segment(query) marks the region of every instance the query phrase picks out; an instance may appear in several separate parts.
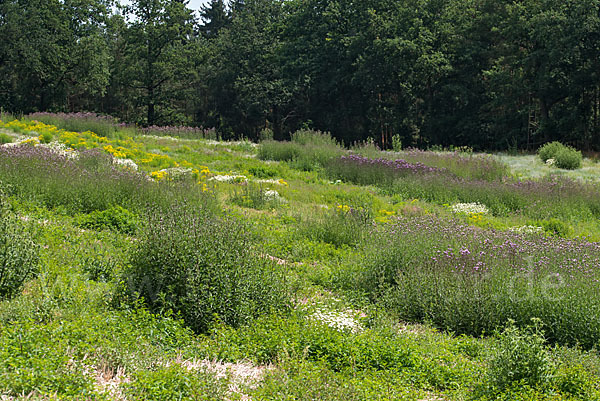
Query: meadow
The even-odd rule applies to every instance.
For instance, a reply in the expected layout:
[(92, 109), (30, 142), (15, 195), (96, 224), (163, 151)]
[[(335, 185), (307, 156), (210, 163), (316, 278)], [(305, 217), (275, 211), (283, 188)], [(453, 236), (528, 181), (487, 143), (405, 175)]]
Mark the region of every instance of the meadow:
[(473, 154), (469, 149), (381, 151), (370, 142), (345, 148), (324, 132), (300, 130), (287, 142), (220, 141), (214, 131), (201, 128), (124, 126), (105, 116), (43, 113), (16, 119), (7, 114), (0, 117), (0, 397), (11, 400), (600, 400), (600, 297), (598, 293), (600, 257), (600, 185), (595, 177), (596, 161), (584, 158), (582, 169), (565, 171), (534, 156)]

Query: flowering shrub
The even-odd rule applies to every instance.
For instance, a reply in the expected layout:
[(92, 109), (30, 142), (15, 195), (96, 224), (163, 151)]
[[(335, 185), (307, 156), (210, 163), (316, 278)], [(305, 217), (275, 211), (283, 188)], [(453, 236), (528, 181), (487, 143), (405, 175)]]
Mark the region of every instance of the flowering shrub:
[(308, 316), (308, 319), (322, 323), (337, 330), (355, 333), (362, 330), (360, 323), (356, 319), (356, 313), (352, 313), (352, 311), (330, 311), (317, 309), (314, 313)]
[(399, 178), (410, 176), (426, 174), (436, 174), (443, 173), (445, 170), (427, 166), (421, 163), (410, 163), (404, 160), (390, 160), (381, 158), (377, 159), (371, 159), (358, 155), (355, 154), (347, 156), (342, 156), (336, 159), (332, 159), (326, 166), (327, 173), (331, 179), (335, 180), (340, 179), (349, 182), (362, 185), (371, 185), (390, 184)]
[(547, 329), (547, 335), (550, 340), (564, 344), (579, 344), (587, 348), (594, 346), (600, 339), (600, 317), (590, 312), (600, 307), (600, 299), (596, 289), (600, 279), (600, 244), (579, 240), (566, 240), (559, 237), (523, 234), (515, 232), (486, 230), (461, 224), (454, 220), (443, 220), (430, 216), (409, 218), (397, 218), (391, 223), (372, 230), (367, 236), (359, 260), (349, 260), (336, 279), (343, 288), (361, 291), (398, 313), (401, 319), (421, 321), (426, 320), (456, 332), (477, 335), (503, 327), (508, 319), (514, 319), (518, 325), (527, 325), (531, 318), (540, 318)]
[(455, 213), (461, 213), (469, 215), (482, 214), (489, 214), (489, 209), (485, 205), (478, 203), (458, 203), (451, 206), (451, 210)]

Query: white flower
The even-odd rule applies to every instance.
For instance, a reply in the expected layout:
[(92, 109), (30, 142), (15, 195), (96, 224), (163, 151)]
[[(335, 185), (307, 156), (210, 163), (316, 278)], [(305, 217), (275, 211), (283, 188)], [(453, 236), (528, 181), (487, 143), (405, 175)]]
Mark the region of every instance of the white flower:
[(317, 321), (322, 323), (339, 331), (348, 331), (355, 333), (363, 329), (361, 326), (352, 315), (352, 311), (340, 312), (318, 310), (307, 318), (310, 320)]
[(463, 213), (471, 215), (472, 214), (485, 214), (490, 213), (488, 209), (485, 205), (478, 203), (458, 203), (451, 206), (452, 211), (455, 213)]
[(255, 180), (256, 183), (263, 184), (282, 185), (283, 185), (282, 180), (268, 179), (258, 179), (260, 180)]
[(138, 166), (135, 162), (130, 159), (125, 159), (113, 158), (113, 164), (127, 168), (136, 171), (138, 170)]
[(172, 180), (175, 180), (191, 178), (193, 177), (193, 170), (190, 168), (178, 167), (174, 167), (172, 168), (168, 168), (160, 170), (161, 172), (165, 172), (166, 173), (168, 178)]
[(217, 175), (210, 178), (209, 181), (226, 182), (246, 182), (248, 178), (242, 175)]
[(547, 160), (546, 163), (547, 166), (551, 166), (555, 165), (555, 161), (556, 162), (554, 158), (551, 158)]
[(271, 201), (282, 201), (284, 200), (278, 192), (274, 190), (268, 190), (264, 192), (264, 196), (266, 200)]
[(40, 144), (35, 145), (49, 149), (56, 153), (71, 159), (77, 159), (79, 156), (78, 152), (69, 147), (64, 144), (57, 141), (53, 141), (47, 144)]
[(510, 231), (523, 234), (530, 234), (541, 233), (544, 229), (541, 227), (529, 225), (524, 225), (526, 226), (514, 227), (510, 228)]

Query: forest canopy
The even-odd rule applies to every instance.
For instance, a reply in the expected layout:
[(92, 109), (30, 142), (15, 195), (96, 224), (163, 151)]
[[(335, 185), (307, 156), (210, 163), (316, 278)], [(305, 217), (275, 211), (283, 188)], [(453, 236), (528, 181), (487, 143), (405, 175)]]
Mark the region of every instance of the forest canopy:
[(469, 145), (477, 149), (535, 149), (544, 143), (557, 140), (588, 150), (600, 150), (600, 0), (238, 0), (234, 1), (214, 0), (199, 10), (191, 10), (183, 0), (133, 0), (122, 6), (110, 0), (3, 0), (0, 4), (0, 109), (12, 113), (93, 111), (142, 125), (185, 125), (215, 127), (223, 138), (243, 137), (257, 140), (262, 130), (269, 129), (276, 139), (287, 139), (293, 131), (304, 127), (331, 132), (336, 139), (347, 144), (372, 138), (383, 147), (390, 147), (392, 135), (400, 138), (403, 145), (420, 147)]

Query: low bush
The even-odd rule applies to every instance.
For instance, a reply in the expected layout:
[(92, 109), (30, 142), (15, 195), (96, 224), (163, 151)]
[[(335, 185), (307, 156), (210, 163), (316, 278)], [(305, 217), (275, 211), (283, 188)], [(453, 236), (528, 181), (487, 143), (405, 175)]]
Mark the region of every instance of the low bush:
[(134, 374), (132, 381), (124, 386), (129, 400), (194, 401), (200, 400), (205, 401), (218, 401), (226, 399), (228, 387), (227, 380), (223, 378), (217, 379), (216, 375), (200, 369), (192, 371), (180, 365), (174, 364), (169, 366), (159, 368), (155, 370), (139, 371)]
[(0, 145), (2, 145), (13, 142), (13, 137), (3, 132), (0, 132)]
[(570, 170), (574, 170), (581, 167), (582, 160), (582, 156), (581, 152), (573, 148), (569, 147), (565, 147), (557, 152), (555, 156), (555, 164), (558, 168)]
[(572, 170), (580, 168), (583, 158), (581, 152), (571, 147), (555, 141), (544, 145), (538, 150), (538, 155), (545, 164), (549, 160), (554, 160), (554, 165), (559, 168)]
[(534, 321), (533, 325), (522, 329), (515, 327), (512, 322), (497, 336), (495, 349), (490, 362), (489, 377), (493, 386), (500, 390), (505, 390), (516, 383), (523, 384), (533, 387), (542, 387), (550, 383), (554, 373), (555, 367), (549, 351), (545, 346), (545, 340), (538, 321)]
[(555, 157), (559, 150), (563, 149), (566, 146), (557, 141), (544, 144), (538, 151), (538, 155), (542, 161), (542, 162), (546, 163), (549, 159), (553, 159)]
[(269, 310), (284, 307), (286, 300), (286, 291), (283, 281), (283, 271), (270, 260), (261, 256), (261, 252), (252, 242), (246, 227), (227, 217), (218, 217), (210, 209), (178, 203), (168, 209), (151, 209), (147, 216), (141, 238), (132, 254), (123, 278), (126, 293), (131, 301), (141, 297), (152, 311), (173, 310), (180, 313), (187, 325), (197, 332), (205, 332), (215, 320), (232, 325), (240, 325)]
[(77, 225), (82, 228), (98, 230), (108, 229), (127, 234), (131, 234), (135, 233), (137, 225), (137, 216), (128, 210), (122, 207), (117, 205), (101, 211), (96, 210), (88, 214), (79, 215), (76, 220)]
[(263, 188), (262, 185), (258, 185), (251, 183), (246, 183), (239, 189), (235, 189), (230, 201), (239, 206), (257, 209), (269, 209), (278, 207), (286, 202), (284, 198), (276, 190), (272, 189)]
[(389, 187), (395, 181), (402, 178), (420, 175), (437, 174), (444, 174), (444, 170), (426, 166), (421, 163), (410, 163), (400, 159), (396, 160), (391, 160), (382, 158), (374, 159), (368, 158), (360, 155), (353, 154), (330, 159), (326, 165), (326, 172), (329, 178), (333, 180), (340, 180), (361, 185), (377, 185)]
[(31, 228), (22, 221), (10, 210), (4, 198), (4, 196), (0, 191), (0, 299), (4, 298), (8, 298), (15, 295), (22, 289), (25, 282), (32, 277), (37, 270), (39, 261), (38, 248), (37, 244), (33, 241)]

